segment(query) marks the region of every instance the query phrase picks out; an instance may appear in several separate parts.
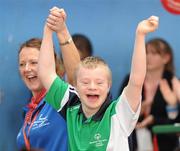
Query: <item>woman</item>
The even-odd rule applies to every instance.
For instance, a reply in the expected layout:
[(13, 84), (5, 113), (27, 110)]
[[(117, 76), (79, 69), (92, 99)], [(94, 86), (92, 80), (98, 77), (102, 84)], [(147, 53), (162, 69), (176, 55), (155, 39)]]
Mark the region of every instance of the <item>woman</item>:
[[(22, 127), (17, 137), (17, 142), (19, 150), (24, 148), (27, 150), (37, 149), (41, 149), (44, 151), (54, 150), (57, 151), (67, 151), (67, 135), (66, 124), (64, 120), (49, 104), (45, 103), (44, 98), (46, 91), (43, 87), (37, 73), (38, 67), (38, 62), (39, 52), (41, 45), (41, 39), (30, 39), (21, 45), (19, 52), (19, 68), (20, 74), (24, 82), (28, 88), (32, 93), (33, 96), (30, 103), (25, 107), (25, 113), (26, 111), (24, 122)], [(74, 70), (80, 59), (78, 52), (73, 42), (69, 33), (65, 23), (66, 15), (63, 9), (61, 9), (54, 7), (50, 10), (50, 14), (48, 17), (48, 25), (51, 29), (57, 33), (58, 39), (61, 47), (62, 55), (64, 60), (64, 64), (68, 77), (69, 83), (70, 81), (72, 85), (73, 77), (72, 79)]]
[[(151, 105), (151, 111), (149, 116), (146, 117), (147, 121), (144, 122), (144, 126), (150, 124), (150, 126), (159, 125), (171, 124), (178, 123), (180, 122), (180, 111), (178, 99), (176, 91), (174, 88), (175, 86), (175, 82), (173, 81), (177, 81), (177, 79), (174, 75), (173, 53), (171, 48), (170, 46), (165, 40), (161, 39), (152, 39), (152, 40), (148, 42), (146, 46), (148, 52), (152, 54), (147, 59), (149, 74), (147, 74), (147, 80), (149, 79), (149, 84), (145, 79), (145, 88), (146, 92), (151, 92), (151, 94), (149, 93), (149, 98), (152, 98), (151, 100), (149, 99), (149, 101)], [(177, 134), (163, 134), (157, 136), (158, 143), (159, 149), (161, 151), (174, 151), (177, 145), (178, 141), (178, 136), (175, 135)], [(154, 82), (154, 89), (150, 89), (151, 88), (153, 87), (153, 80)], [(155, 59), (159, 61), (155, 63)], [(149, 90), (148, 91), (148, 86), (149, 86)]]
[[(160, 124), (171, 124), (176, 122), (180, 122), (179, 115), (180, 111), (178, 107), (178, 100), (175, 94), (175, 92), (172, 88), (172, 84), (175, 78), (174, 75), (173, 53), (169, 44), (165, 40), (158, 38), (154, 38), (146, 43), (147, 58), (147, 72), (143, 87), (143, 100), (141, 112), (141, 115), (137, 124), (136, 129), (136, 134), (135, 132), (131, 135), (131, 139), (133, 136), (133, 142), (136, 142), (137, 138), (137, 144), (138, 150), (152, 150), (151, 132), (150, 129), (153, 125)], [(172, 151), (175, 146), (176, 146), (177, 138), (176, 136), (163, 135), (158, 137), (158, 142), (160, 151)], [(167, 116), (170, 115), (167, 110), (168, 105), (169, 107), (173, 106), (177, 107), (177, 112), (173, 113), (174, 117)], [(128, 75), (122, 86), (123, 87), (127, 83)], [(144, 141), (148, 139), (150, 141)], [(148, 145), (147, 142), (151, 142)]]

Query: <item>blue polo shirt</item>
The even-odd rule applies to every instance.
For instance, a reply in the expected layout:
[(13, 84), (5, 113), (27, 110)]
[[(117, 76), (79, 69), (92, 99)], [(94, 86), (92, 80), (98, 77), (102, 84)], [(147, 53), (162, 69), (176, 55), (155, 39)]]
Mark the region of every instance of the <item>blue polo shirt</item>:
[[(47, 103), (46, 103), (43, 98), (36, 109), (33, 114), (35, 114), (38, 110), (39, 112), (39, 113), (30, 130), (29, 135), (27, 135), (28, 133), (29, 126), (30, 125), (26, 126), (26, 134), (28, 137), (30, 141), (31, 148), (34, 149), (41, 149), (44, 151), (66, 151), (68, 150), (67, 139), (67, 130), (66, 123), (62, 116), (61, 117), (61, 113), (59, 113), (55, 110)], [(19, 149), (25, 148), (25, 144), (23, 134), (22, 128), (21, 128), (18, 134), (17, 139), (18, 150)], [(26, 107), (26, 114), (27, 112), (28, 111)]]

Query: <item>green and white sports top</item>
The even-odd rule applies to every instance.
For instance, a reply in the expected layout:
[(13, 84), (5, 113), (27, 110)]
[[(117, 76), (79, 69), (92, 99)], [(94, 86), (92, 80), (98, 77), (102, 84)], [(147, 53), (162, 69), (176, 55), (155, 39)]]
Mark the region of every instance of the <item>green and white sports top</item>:
[(58, 77), (54, 81), (49, 91), (46, 96), (46, 101), (50, 104), (63, 116), (67, 123), (68, 131), (69, 150), (72, 151), (129, 151), (128, 142), (128, 137), (134, 129), (139, 116), (140, 110), (140, 104), (136, 113), (133, 112), (128, 102), (124, 93), (122, 93), (120, 97), (116, 100), (112, 101), (109, 99), (109, 95), (104, 103), (98, 112), (90, 118), (86, 118), (83, 113), (78, 95), (74, 88), (70, 85), (63, 81)]

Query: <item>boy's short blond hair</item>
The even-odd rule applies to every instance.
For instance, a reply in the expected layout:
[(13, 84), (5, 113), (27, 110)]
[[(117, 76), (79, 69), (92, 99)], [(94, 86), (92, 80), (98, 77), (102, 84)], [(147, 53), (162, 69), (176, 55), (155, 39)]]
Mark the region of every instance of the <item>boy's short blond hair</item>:
[(108, 80), (111, 85), (112, 81), (112, 74), (110, 69), (108, 65), (102, 58), (93, 56), (88, 56), (90, 57), (87, 57), (82, 60), (81, 61), (77, 67), (75, 71), (74, 78), (75, 76), (74, 80), (76, 85), (77, 75), (77, 74), (80, 68), (83, 67), (89, 69), (94, 69), (100, 66), (104, 67), (107, 71), (108, 75)]

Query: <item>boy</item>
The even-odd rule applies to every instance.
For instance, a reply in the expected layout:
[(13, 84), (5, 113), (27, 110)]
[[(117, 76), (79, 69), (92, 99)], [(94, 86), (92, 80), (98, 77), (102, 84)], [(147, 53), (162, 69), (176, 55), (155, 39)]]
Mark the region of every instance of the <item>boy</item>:
[[(101, 151), (107, 150), (116, 151), (120, 150), (125, 151), (129, 150), (128, 147), (128, 137), (134, 128), (136, 124), (139, 115), (141, 102), (141, 93), (146, 71), (146, 61), (145, 38), (147, 33), (155, 31), (158, 26), (158, 17), (152, 16), (149, 18), (139, 23), (136, 32), (136, 37), (132, 62), (131, 72), (129, 82), (121, 95), (117, 100), (113, 101), (109, 100), (109, 91), (112, 83), (111, 76), (111, 72), (108, 66), (101, 58), (95, 57), (88, 57), (82, 61), (77, 68), (75, 74), (75, 84), (76, 90), (71, 86), (60, 79), (56, 74), (53, 55), (53, 51), (52, 32), (48, 26), (53, 26), (49, 21), (45, 26), (39, 61), (39, 76), (48, 93), (45, 100), (49, 103), (63, 116), (67, 123), (68, 128), (69, 150), (74, 151), (92, 151), (96, 150)], [(62, 15), (62, 23), (66, 18), (65, 12), (60, 10), (55, 13)], [(62, 37), (65, 41), (63, 47), (69, 47), (69, 37)]]

